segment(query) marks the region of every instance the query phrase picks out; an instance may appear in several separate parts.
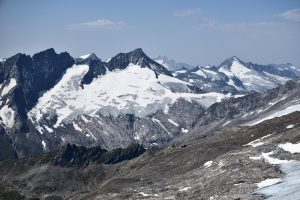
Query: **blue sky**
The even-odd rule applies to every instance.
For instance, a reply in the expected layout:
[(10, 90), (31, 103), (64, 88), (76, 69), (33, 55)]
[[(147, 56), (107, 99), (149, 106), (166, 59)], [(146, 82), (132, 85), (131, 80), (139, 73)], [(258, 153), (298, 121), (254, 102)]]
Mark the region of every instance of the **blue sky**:
[(214, 0), (153, 0), (149, 1), (133, 0), (36, 0), (0, 0), (0, 58), (9, 57), (19, 52), (31, 54), (53, 47), (57, 52), (68, 51), (72, 56), (76, 57), (87, 53), (94, 52), (101, 58), (106, 59), (120, 52), (127, 52), (136, 48), (141, 47), (151, 58), (160, 55), (165, 55), (178, 61), (201, 65), (208, 64), (218, 64), (228, 57), (235, 55), (245, 61), (250, 61), (263, 64), (270, 63), (282, 63), (291, 62), (300, 66), (300, 0), (228, 0), (224, 1)]

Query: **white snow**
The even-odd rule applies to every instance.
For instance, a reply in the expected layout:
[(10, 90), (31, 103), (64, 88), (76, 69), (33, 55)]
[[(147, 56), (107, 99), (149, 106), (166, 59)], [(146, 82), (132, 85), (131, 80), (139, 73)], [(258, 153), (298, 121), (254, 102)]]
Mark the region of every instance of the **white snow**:
[(179, 126), (178, 123), (177, 123), (170, 119), (168, 119), (169, 122), (174, 125), (178, 127)]
[(209, 167), (213, 164), (213, 161), (208, 161), (204, 163), (204, 167), (208, 168)]
[(264, 144), (265, 143), (261, 141), (264, 140), (266, 138), (267, 138), (271, 136), (271, 134), (269, 134), (267, 135), (262, 137), (253, 141), (252, 141), (245, 145), (243, 146), (250, 146), (255, 147), (260, 146)]
[(15, 122), (15, 114), (14, 110), (7, 105), (4, 105), (0, 110), (0, 115), (2, 123), (7, 127), (5, 128), (12, 128), (14, 126)]
[(222, 125), (223, 127), (230, 123), (232, 121), (230, 120), (228, 121)]
[(242, 118), (244, 118), (250, 114), (248, 113), (247, 113), (243, 115)]
[(270, 106), (272, 106), (278, 103), (279, 102), (280, 102), (286, 99), (286, 96), (284, 96), (284, 97), (280, 99), (269, 103)]
[(88, 129), (85, 129), (90, 133), (86, 135), (90, 135), (87, 137), (91, 136), (94, 140), (98, 140), (97, 139), (93, 133)]
[(268, 116), (265, 117), (259, 120), (249, 124), (249, 126), (252, 126), (260, 123), (267, 120), (272, 119), (276, 117), (279, 117), (290, 114), (291, 113), (298, 111), (300, 111), (300, 104), (296, 104), (298, 105), (293, 105), (288, 107), (284, 109), (273, 113)]
[(164, 126), (160, 121), (161, 120), (155, 119), (157, 118), (152, 118), (152, 121), (157, 123), (171, 136), (172, 135)]
[(84, 59), (87, 59), (88, 57), (92, 55), (93, 54), (85, 54), (87, 55), (83, 55), (78, 58)]
[(12, 78), (11, 78), (8, 85), (6, 86), (2, 89), (1, 94), (0, 96), (2, 97), (8, 94), (17, 84), (16, 79)]
[(181, 132), (186, 133), (188, 133), (189, 130), (184, 128), (181, 128)]
[(282, 160), (275, 158), (270, 157), (270, 154), (271, 156), (274, 152), (273, 151), (266, 153), (262, 153), (261, 156), (255, 157), (248, 157), (253, 160), (265, 159), (263, 160), (271, 164), (278, 165), (276, 164), (281, 164), (291, 162), (291, 160)]
[(179, 192), (183, 192), (188, 190), (192, 188), (190, 187), (182, 187), (184, 188), (179, 188)]
[(75, 112), (80, 110), (76, 110), (76, 105), (83, 105), (83, 100), (77, 99), (79, 94), (75, 92), (80, 90), (80, 82), (85, 73), (88, 71), (88, 65), (74, 65), (73, 67), (68, 69), (65, 74), (59, 82), (50, 90), (43, 94), (43, 96), (39, 98), (38, 102), (34, 108), (28, 113), (29, 119), (37, 122), (40, 120), (44, 113), (48, 113), (51, 115), (56, 115), (58, 118), (56, 125), (53, 127), (57, 127), (61, 123), (63, 119)]
[(28, 114), (29, 118), (38, 126), (40, 120), (45, 113), (50, 114), (50, 116), (57, 116), (58, 119), (54, 127), (59, 127), (62, 123), (69, 124), (77, 117), (83, 114), (87, 114), (93, 117), (98, 111), (104, 115), (117, 116), (120, 114), (134, 114), (139, 117), (146, 116), (160, 110), (166, 111), (170, 105), (180, 98), (197, 101), (205, 107), (207, 107), (216, 102), (219, 102), (225, 98), (231, 97), (231, 94), (223, 94), (214, 92), (202, 94), (197, 94), (182, 92), (176, 93), (169, 89), (171, 83), (179, 88), (188, 90), (188, 83), (165, 75), (159, 75), (158, 79), (153, 71), (148, 68), (142, 68), (137, 65), (130, 64), (126, 69), (122, 70), (109, 71), (104, 75), (94, 79), (92, 83), (84, 86), (84, 88), (80, 88), (80, 81), (89, 68), (89, 65), (75, 65), (67, 70), (65, 74), (59, 82), (50, 90), (45, 93), (39, 99), (37, 104)]
[(140, 136), (139, 135), (135, 135), (134, 138), (136, 140), (140, 140)]
[(50, 133), (54, 132), (52, 131), (54, 130), (49, 127), (45, 125), (44, 124), (45, 129)]
[(177, 76), (178, 74), (182, 74), (187, 72), (187, 70), (180, 70), (176, 71), (172, 73), (174, 75), (172, 76)]
[(295, 125), (291, 124), (287, 126), (286, 129), (291, 129), (295, 127), (293, 126)]
[(85, 123), (88, 123), (89, 121), (86, 117), (82, 115), (81, 118)]
[(290, 199), (294, 200), (295, 199), (299, 199), (300, 193), (300, 189), (299, 191), (300, 185), (300, 178), (299, 180), (300, 174), (300, 163), (299, 161), (295, 161), (293, 162), (286, 163), (280, 165), (280, 169), (285, 175), (282, 181), (282, 182), (272, 185), (268, 187), (262, 188), (258, 190), (258, 193), (263, 194), (267, 197), (268, 200), (277, 200)]
[(150, 195), (143, 192), (139, 192), (139, 194), (145, 197), (151, 196)]
[(196, 72), (192, 72), (202, 77), (207, 78), (207, 76), (203, 70), (201, 69), (197, 70)]
[(300, 143), (294, 144), (290, 143), (286, 143), (284, 144), (280, 144), (279, 147), (285, 150), (286, 151), (287, 151), (293, 154), (298, 153), (300, 153)]
[(263, 182), (257, 183), (258, 188), (262, 188), (270, 186), (278, 183), (282, 181), (281, 178), (275, 178), (271, 179), (267, 179), (262, 181)]
[(44, 151), (48, 150), (47, 149), (47, 146), (45, 141), (43, 139), (42, 141), (42, 146)]
[(75, 130), (82, 132), (83, 131), (73, 120), (72, 124), (73, 122), (73, 126)]

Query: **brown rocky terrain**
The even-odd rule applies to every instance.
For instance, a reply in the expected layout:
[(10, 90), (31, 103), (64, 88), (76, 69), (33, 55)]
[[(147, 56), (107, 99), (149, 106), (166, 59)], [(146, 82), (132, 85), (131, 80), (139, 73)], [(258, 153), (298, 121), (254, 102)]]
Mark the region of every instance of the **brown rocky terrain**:
[[(279, 144), (300, 142), (300, 112), (296, 112), (289, 115), (269, 120), (255, 126), (231, 128), (216, 132), (204, 138), (198, 139), (188, 143), (178, 142), (162, 147), (154, 147), (149, 149), (139, 157), (114, 164), (103, 164), (91, 161), (86, 167), (70, 167), (55, 165), (51, 162), (42, 162), (53, 153), (47, 155), (40, 158), (27, 158), (0, 162), (0, 168), (1, 185), (0, 190), (0, 199), (112, 199), (264, 199), (265, 197), (257, 191), (257, 184), (267, 179), (280, 178), (286, 177), (279, 166), (271, 163), (266, 159), (257, 158), (263, 153), (273, 152), (269, 157), (284, 160), (300, 160), (300, 155), (287, 152), (278, 146)], [(293, 128), (286, 128), (291, 124)]]

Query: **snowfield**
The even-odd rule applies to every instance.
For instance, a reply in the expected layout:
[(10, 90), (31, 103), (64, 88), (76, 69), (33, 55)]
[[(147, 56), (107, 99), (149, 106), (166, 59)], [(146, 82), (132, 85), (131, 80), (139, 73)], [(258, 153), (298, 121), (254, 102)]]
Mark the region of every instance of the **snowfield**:
[(252, 126), (263, 122), (264, 121), (275, 118), (275, 117), (279, 117), (290, 114), (291, 113), (298, 111), (300, 111), (300, 104), (295, 104), (297, 105), (293, 105), (286, 108), (282, 110), (280, 110), (271, 114), (267, 116), (262, 118), (262, 119), (255, 121), (249, 124), (249, 126)]
[(285, 150), (286, 151), (287, 151), (293, 154), (298, 153), (300, 153), (300, 143), (295, 144), (289, 143), (285, 143), (287, 144), (280, 144), (279, 147)]
[(55, 87), (45, 93), (39, 99), (37, 104), (33, 109), (29, 111), (28, 116), (34, 124), (38, 125), (44, 114), (50, 114), (50, 116), (57, 116), (58, 120), (54, 126), (56, 128), (63, 124), (71, 124), (74, 119), (83, 114), (87, 114), (94, 117), (98, 112), (104, 115), (117, 116), (121, 114), (133, 114), (139, 117), (143, 117), (156, 112), (159, 110), (168, 111), (168, 107), (178, 99), (183, 98), (189, 101), (194, 100), (198, 102), (205, 107), (209, 107), (213, 103), (222, 101), (225, 98), (231, 97), (231, 95), (212, 92), (211, 93), (199, 94), (191, 93), (189, 87), (190, 83), (185, 82), (173, 77), (160, 74), (156, 75), (150, 68), (143, 68), (138, 65), (130, 64), (123, 70), (108, 71), (105, 75), (94, 79), (91, 84), (80, 86), (80, 82), (85, 74), (89, 69), (89, 65), (75, 65), (71, 68), (67, 70), (65, 74)]
[(293, 199), (299, 199), (300, 193), (300, 178), (299, 180), (300, 172), (300, 163), (299, 161), (296, 161), (287, 163), (280, 165), (280, 169), (285, 175), (285, 177), (281, 180), (269, 180), (268, 182), (262, 182), (260, 186), (262, 186), (262, 183), (266, 185), (268, 184), (269, 187), (265, 187), (258, 190), (259, 193), (263, 194), (269, 198), (266, 199), (270, 200), (274, 200)]

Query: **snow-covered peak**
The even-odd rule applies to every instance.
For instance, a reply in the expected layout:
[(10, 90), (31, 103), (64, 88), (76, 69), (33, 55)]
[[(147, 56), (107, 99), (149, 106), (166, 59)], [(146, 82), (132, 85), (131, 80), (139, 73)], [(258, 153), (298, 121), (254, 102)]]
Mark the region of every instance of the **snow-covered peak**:
[(239, 61), (241, 60), (235, 56), (234, 57), (233, 55), (232, 60)]
[(77, 117), (83, 114), (87, 114), (91, 116), (96, 116), (98, 112), (104, 115), (117, 116), (121, 114), (133, 114), (140, 117), (144, 117), (160, 110), (166, 111), (170, 105), (180, 98), (184, 98), (188, 100), (196, 100), (206, 107), (229, 96), (217, 93), (195, 94), (190, 91), (190, 84), (173, 77), (162, 74), (157, 75), (155, 72), (148, 68), (143, 68), (132, 63), (124, 69), (116, 69), (112, 71), (108, 71), (105, 75), (94, 79), (91, 83), (82, 88), (80, 85), (81, 79), (88, 70), (88, 65), (75, 65), (69, 69), (56, 86), (47, 92), (39, 99), (38, 104), (27, 114), (36, 126), (45, 114), (58, 120), (53, 127), (57, 127), (63, 124), (69, 124)]
[(189, 69), (193, 69), (191, 68), (195, 67), (189, 64), (183, 63), (178, 63), (174, 60), (169, 58), (166, 56), (159, 56), (153, 61), (155, 61), (163, 66), (170, 71), (177, 71), (183, 68)]
[(94, 53), (90, 53), (90, 54), (83, 55), (78, 58), (80, 58), (85, 60), (86, 59), (95, 60), (99, 60), (99, 59)]

